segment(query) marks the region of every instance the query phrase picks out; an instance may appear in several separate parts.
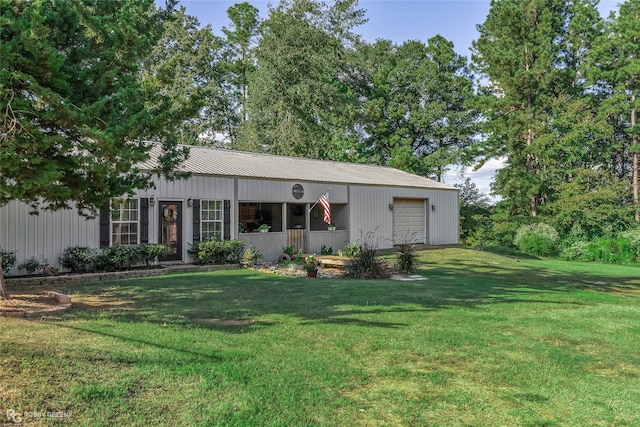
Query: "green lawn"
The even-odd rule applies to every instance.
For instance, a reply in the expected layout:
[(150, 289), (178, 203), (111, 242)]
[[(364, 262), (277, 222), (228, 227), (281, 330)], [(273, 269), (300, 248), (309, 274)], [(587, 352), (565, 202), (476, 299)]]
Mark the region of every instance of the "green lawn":
[[(94, 426), (208, 425), (231, 426), (633, 426), (640, 425), (640, 268), (512, 258), (464, 249), (421, 251), (419, 273), (430, 280), (411, 282), (291, 278), (248, 271), (226, 271), (179, 275), (61, 287), (82, 305), (61, 317), (36, 320), (0, 319), (0, 424), (8, 412), (65, 411), (67, 424)], [(29, 426), (54, 424), (50, 418), (32, 416)]]

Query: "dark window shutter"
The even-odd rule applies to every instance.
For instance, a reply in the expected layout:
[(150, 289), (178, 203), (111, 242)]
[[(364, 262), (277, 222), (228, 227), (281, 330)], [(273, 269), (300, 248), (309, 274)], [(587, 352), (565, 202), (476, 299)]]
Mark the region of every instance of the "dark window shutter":
[(141, 198), (140, 201), (140, 243), (149, 243), (149, 198)]
[(201, 237), (200, 234), (200, 209), (201, 203), (200, 199), (193, 199), (192, 214), (193, 212), (193, 243), (200, 242)]
[(229, 240), (231, 236), (231, 219), (230, 210), (231, 204), (230, 200), (224, 200), (223, 205), (223, 236), (224, 240)]
[(110, 220), (109, 201), (106, 201), (103, 205), (100, 211), (100, 248), (108, 247), (110, 243)]

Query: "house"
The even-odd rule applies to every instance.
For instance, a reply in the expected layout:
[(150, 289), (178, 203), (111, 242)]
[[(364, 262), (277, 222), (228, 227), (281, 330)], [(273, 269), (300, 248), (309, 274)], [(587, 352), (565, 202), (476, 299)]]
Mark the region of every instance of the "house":
[[(202, 147), (190, 147), (190, 157), (181, 165), (181, 170), (191, 172), (191, 178), (174, 181), (155, 178), (155, 188), (137, 192), (133, 198), (117, 199), (95, 219), (86, 219), (73, 210), (42, 212), (38, 216), (29, 215), (29, 205), (14, 201), (0, 208), (0, 248), (17, 252), (18, 263), (33, 256), (46, 258), (50, 264), (60, 267), (59, 258), (66, 248), (74, 246), (102, 247), (119, 244), (164, 243), (169, 249), (168, 259), (187, 262), (191, 261), (188, 251), (192, 243), (212, 238), (242, 240), (264, 254), (264, 260), (277, 261), (286, 245), (309, 253), (320, 253), (322, 246), (331, 247), (336, 251), (348, 243), (358, 241), (369, 232), (374, 232), (379, 248), (388, 248), (406, 240), (433, 245), (458, 243), (459, 233), (458, 190), (454, 187), (388, 167), (277, 156)], [(328, 230), (322, 206), (316, 203), (322, 194), (327, 194), (335, 230)], [(154, 159), (140, 166), (148, 169), (154, 167)], [(257, 232), (263, 223), (270, 227), (266, 233)], [(157, 158), (160, 148), (153, 147), (151, 159)]]

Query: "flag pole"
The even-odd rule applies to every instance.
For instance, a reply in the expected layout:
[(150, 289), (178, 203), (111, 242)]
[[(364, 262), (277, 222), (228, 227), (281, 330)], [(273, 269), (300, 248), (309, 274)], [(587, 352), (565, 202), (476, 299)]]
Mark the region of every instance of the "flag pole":
[(330, 186), (318, 199), (309, 209), (309, 212), (311, 212), (314, 207), (318, 204), (319, 200), (322, 196), (326, 194), (330, 191)]

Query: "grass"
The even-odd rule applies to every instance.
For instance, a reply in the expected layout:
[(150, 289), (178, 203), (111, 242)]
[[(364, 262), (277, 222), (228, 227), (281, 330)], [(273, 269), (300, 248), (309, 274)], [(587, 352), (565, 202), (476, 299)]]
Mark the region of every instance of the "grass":
[(26, 414), (30, 425), (51, 425), (54, 419), (32, 412), (63, 411), (69, 424), (92, 426), (204, 425), (209, 426), (497, 426), (627, 426), (640, 425), (640, 268), (515, 258), (462, 249), (421, 251), (419, 272), (430, 280), (410, 282), (291, 278), (248, 271), (228, 271), (178, 275), (62, 287), (79, 305), (63, 316), (36, 321), (0, 319), (0, 423), (8, 410)]

